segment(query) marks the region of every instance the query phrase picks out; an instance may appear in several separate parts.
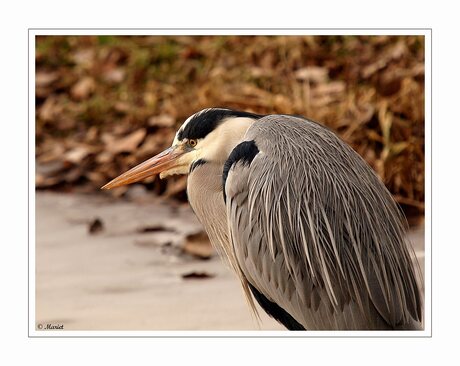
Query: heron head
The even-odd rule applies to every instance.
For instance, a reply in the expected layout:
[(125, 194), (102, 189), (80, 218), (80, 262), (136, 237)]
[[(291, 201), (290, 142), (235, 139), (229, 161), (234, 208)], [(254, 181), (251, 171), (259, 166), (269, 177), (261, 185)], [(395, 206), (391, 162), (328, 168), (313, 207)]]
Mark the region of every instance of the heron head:
[(247, 130), (254, 121), (263, 116), (251, 113), (220, 108), (211, 108), (202, 110), (188, 118), (177, 131), (172, 146), (155, 156), (129, 170), (102, 187), (104, 189), (109, 189), (136, 182), (158, 173), (162, 179), (169, 176), (188, 174), (191, 168), (195, 162), (215, 162), (223, 166), (233, 148), (242, 140)]

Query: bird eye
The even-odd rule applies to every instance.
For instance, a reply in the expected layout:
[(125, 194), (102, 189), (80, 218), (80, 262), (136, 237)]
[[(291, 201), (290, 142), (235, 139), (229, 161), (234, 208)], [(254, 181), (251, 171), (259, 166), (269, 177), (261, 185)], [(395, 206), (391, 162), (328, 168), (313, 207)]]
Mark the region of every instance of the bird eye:
[(195, 147), (197, 144), (197, 140), (193, 139), (190, 139), (188, 142), (188, 143), (191, 147)]

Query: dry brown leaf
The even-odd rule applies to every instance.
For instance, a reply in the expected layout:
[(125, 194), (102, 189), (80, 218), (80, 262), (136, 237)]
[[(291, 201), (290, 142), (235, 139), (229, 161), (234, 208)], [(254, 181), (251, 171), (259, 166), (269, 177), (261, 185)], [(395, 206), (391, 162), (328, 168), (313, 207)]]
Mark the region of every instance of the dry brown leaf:
[(184, 252), (192, 255), (201, 259), (208, 259), (212, 257), (214, 250), (207, 235), (204, 231), (200, 231), (200, 232), (186, 236), (184, 240), (183, 249)]
[(376, 141), (382, 143), (383, 143), (383, 139), (382, 136), (375, 131), (373, 130), (366, 130), (366, 138), (372, 141)]
[(36, 187), (39, 188), (49, 188), (54, 186), (58, 184), (62, 181), (62, 178), (59, 176), (46, 177), (46, 176), (40, 174), (36, 174), (35, 181)]
[(79, 164), (87, 155), (91, 153), (90, 149), (84, 146), (78, 146), (66, 152), (64, 156), (64, 159), (74, 164)]
[(166, 232), (164, 231), (170, 232), (174, 232), (175, 230), (162, 224), (158, 224), (156, 225), (151, 225), (139, 227), (136, 231), (139, 233), (143, 233), (160, 232)]
[[(267, 68), (257, 67), (255, 66), (250, 68), (250, 72), (252, 77), (256, 78), (265, 77), (272, 77), (273, 75), (273, 70), (269, 68)], [(213, 69), (214, 75), (217, 71), (218, 74), (219, 72), (222, 73), (226, 71), (224, 70), (220, 69)]]
[(120, 113), (128, 114), (131, 110), (131, 107), (129, 103), (121, 101), (119, 101), (114, 104), (114, 110)]
[(144, 140), (142, 144), (136, 151), (136, 156), (140, 158), (144, 158), (145, 156), (152, 155), (161, 150), (162, 144), (163, 143), (165, 139), (161, 136), (158, 134), (149, 134)]
[(410, 72), (412, 77), (416, 77), (415, 78), (419, 77), (424, 76), (425, 72), (425, 66), (423, 63), (419, 63), (412, 68)]
[(46, 177), (48, 176), (52, 176), (63, 171), (64, 170), (68, 167), (63, 161), (59, 160), (53, 160), (55, 161), (50, 161), (46, 163), (37, 162), (36, 167), (36, 173)]
[(378, 112), (379, 123), (382, 133), (384, 145), (387, 147), (390, 145), (390, 132), (392, 125), (392, 123), (393, 119), (392, 114), (388, 109), (388, 103), (385, 102), (380, 105)]
[(382, 56), (377, 58), (377, 61), (367, 66), (362, 69), (361, 74), (363, 78), (368, 78), (374, 74), (378, 71), (386, 67), (389, 62), (399, 59), (407, 52), (407, 48), (404, 42), (399, 42), (388, 50), (384, 52)]
[(85, 173), (85, 177), (96, 184), (98, 186), (105, 184), (106, 178), (101, 172), (95, 171), (90, 171)]
[(345, 90), (345, 83), (342, 81), (333, 81), (325, 84), (321, 84), (315, 87), (312, 91), (313, 98), (314, 97), (320, 97), (325, 95), (338, 94), (343, 93)]
[(297, 79), (303, 81), (315, 83), (323, 83), (327, 82), (328, 78), (328, 71), (326, 68), (322, 67), (313, 66), (309, 66), (297, 70), (294, 74)]
[(164, 115), (153, 116), (148, 119), (148, 124), (149, 126), (158, 127), (174, 127), (175, 123), (175, 118), (169, 115), (164, 114)]
[(85, 137), (85, 142), (99, 142), (97, 141), (98, 133), (98, 128), (95, 126), (91, 126), (88, 130)]
[(65, 147), (63, 142), (58, 140), (52, 141), (47, 141), (43, 143), (41, 151), (37, 155), (37, 160), (41, 163), (46, 164), (44, 163), (49, 163), (55, 161), (60, 161), (62, 156), (65, 151)]
[(89, 77), (85, 77), (80, 80), (71, 88), (70, 93), (73, 98), (80, 101), (86, 99), (95, 91), (96, 85), (96, 84), (93, 78)]
[(110, 192), (108, 193), (115, 197), (120, 197), (124, 194), (125, 194), (129, 187), (125, 185), (125, 186), (118, 187), (104, 192)]
[(409, 147), (409, 143), (407, 142), (399, 142), (391, 144), (390, 149), (390, 154), (393, 156), (401, 154), (401, 152), (402, 152)]
[(112, 84), (116, 84), (120, 83), (124, 80), (125, 74), (125, 73), (124, 69), (118, 68), (113, 68), (115, 69), (110, 69), (103, 73), (103, 76), (104, 80)]
[(84, 49), (80, 49), (75, 52), (72, 56), (73, 61), (78, 65), (85, 68), (89, 68), (93, 65), (95, 58), (95, 53), (94, 49), (90, 48), (86, 48)]
[(97, 234), (103, 231), (104, 230), (104, 226), (102, 220), (99, 218), (94, 218), (88, 225), (88, 233), (92, 235)]
[(58, 116), (60, 116), (63, 110), (63, 106), (59, 103), (58, 98), (54, 95), (50, 95), (45, 101), (43, 105), (39, 108), (38, 115), (41, 120), (50, 122), (55, 120)]
[(407, 48), (406, 44), (402, 41), (400, 41), (397, 43), (389, 50), (388, 55), (388, 59), (391, 60), (395, 60), (399, 59), (407, 52)]
[(57, 72), (52, 72), (40, 71), (36, 73), (35, 78), (35, 84), (37, 88), (41, 88), (49, 86), (51, 84), (59, 78), (59, 73)]
[(100, 164), (106, 164), (112, 161), (113, 161), (114, 157), (113, 153), (108, 151), (102, 151), (101, 153), (97, 154), (96, 158), (96, 162)]
[(74, 166), (74, 167), (66, 172), (63, 176), (63, 181), (67, 183), (73, 183), (80, 179), (85, 173), (85, 167), (79, 166)]
[(106, 147), (107, 151), (114, 155), (123, 152), (128, 152), (132, 153), (138, 146), (144, 138), (146, 134), (146, 129), (142, 128), (133, 132), (127, 136), (120, 139), (116, 139), (112, 136), (106, 135), (111, 137), (106, 137)]

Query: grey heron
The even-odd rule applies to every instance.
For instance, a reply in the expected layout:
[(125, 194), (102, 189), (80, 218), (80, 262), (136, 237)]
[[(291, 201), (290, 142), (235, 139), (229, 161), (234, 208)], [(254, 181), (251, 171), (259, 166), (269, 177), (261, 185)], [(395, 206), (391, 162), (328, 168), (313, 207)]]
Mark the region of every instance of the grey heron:
[(299, 116), (285, 115), (263, 115), (221, 108), (209, 108), (192, 115), (179, 128), (171, 147), (114, 179), (102, 188), (108, 189), (135, 182), (159, 172), (161, 179), (176, 174), (188, 174), (187, 193), (192, 208), (203, 225), (212, 243), (238, 276), (249, 304), (255, 312), (255, 300), (272, 317), (291, 330), (416, 330), (422, 328), (422, 300), (417, 269), (412, 262), (411, 254), (405, 243), (406, 227), (405, 218), (385, 186), (367, 163), (332, 131), (320, 124)]

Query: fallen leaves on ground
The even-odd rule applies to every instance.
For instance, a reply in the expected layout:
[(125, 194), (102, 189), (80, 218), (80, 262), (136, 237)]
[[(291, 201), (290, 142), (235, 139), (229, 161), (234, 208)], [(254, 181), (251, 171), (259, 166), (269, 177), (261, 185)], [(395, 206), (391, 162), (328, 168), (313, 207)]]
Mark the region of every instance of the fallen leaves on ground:
[[(203, 108), (218, 106), (263, 113), (299, 114), (323, 123), (333, 129), (360, 154), (377, 172), (410, 218), (415, 220), (424, 215), (424, 36), (383, 36), (152, 36), (144, 37), (112, 36), (38, 36), (36, 42), (36, 186), (40, 189), (95, 191), (114, 177), (170, 146), (177, 128), (190, 115)], [(142, 182), (157, 194), (185, 200), (186, 179), (182, 178), (162, 181), (156, 176)], [(116, 195), (125, 194), (128, 190), (122, 187), (110, 193)]]

